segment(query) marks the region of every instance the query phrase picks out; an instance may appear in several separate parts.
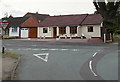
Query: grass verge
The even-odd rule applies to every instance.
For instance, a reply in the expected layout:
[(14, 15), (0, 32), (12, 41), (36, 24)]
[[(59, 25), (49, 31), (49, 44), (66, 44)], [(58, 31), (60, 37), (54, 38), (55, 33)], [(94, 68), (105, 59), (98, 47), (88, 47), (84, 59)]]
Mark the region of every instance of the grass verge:
[(115, 42), (119, 42), (120, 40), (118, 37), (114, 37), (113, 40)]
[(11, 52), (5, 52), (3, 55), (16, 59), (20, 58), (19, 57), (19, 55), (15, 53)]

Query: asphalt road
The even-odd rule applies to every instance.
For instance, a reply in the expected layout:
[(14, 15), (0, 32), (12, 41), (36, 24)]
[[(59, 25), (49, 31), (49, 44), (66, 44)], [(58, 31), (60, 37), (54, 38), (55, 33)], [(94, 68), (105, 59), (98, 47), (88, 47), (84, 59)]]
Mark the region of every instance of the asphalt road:
[(115, 44), (103, 44), (83, 43), (79, 43), (59, 42), (55, 42), (51, 41), (47, 42), (29, 41), (17, 40), (5, 40), (4, 42), (6, 49), (6, 51), (15, 52), (21, 55), (21, 61), (19, 67), (17, 71), (17, 79), (20, 80), (118, 80), (118, 51), (119, 53), (118, 46)]

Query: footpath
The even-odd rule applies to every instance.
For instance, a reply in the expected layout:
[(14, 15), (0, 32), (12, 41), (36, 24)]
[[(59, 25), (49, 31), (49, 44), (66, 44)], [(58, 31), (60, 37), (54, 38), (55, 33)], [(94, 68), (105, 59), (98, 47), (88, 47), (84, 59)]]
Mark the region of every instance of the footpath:
[(15, 40), (19, 40), (28, 41), (32, 41), (45, 42), (64, 42), (77, 43), (103, 43), (103, 41), (102, 40), (98, 38), (96, 38), (88, 39), (90, 38), (86, 39), (57, 39), (59, 38), (53, 39), (45, 39), (31, 38), (26, 38), (22, 39), (12, 39)]
[[(2, 62), (0, 66), (0, 72), (1, 76), (0, 74), (0, 80), (11, 80), (12, 79), (14, 74), (13, 75), (16, 65), (16, 64), (18, 60), (16, 59), (10, 58), (12, 57), (4, 56), (0, 56), (0, 62)], [(1, 54), (0, 53), (0, 55), (1, 55)]]

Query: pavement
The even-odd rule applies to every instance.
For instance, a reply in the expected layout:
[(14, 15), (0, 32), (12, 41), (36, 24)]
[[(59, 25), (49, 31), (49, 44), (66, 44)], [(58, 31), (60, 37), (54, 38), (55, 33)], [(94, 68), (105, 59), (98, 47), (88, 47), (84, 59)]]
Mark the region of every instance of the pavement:
[(17, 60), (6, 56), (3, 56), (2, 59), (2, 80), (11, 80), (11, 76), (14, 68), (16, 65)]
[(89, 40), (87, 39), (44, 39), (32, 38), (27, 38), (25, 39), (14, 39), (12, 40), (17, 40), (30, 41), (43, 41), (43, 42), (47, 41), (48, 43), (48, 41), (57, 42), (85, 42), (85, 43)]
[[(19, 67), (17, 71), (17, 76), (16, 80), (118, 80), (118, 62), (117, 64), (118, 56), (118, 45), (116, 44), (89, 43), (79, 42), (60, 42), (55, 40), (53, 41), (43, 41), (29, 40), (25, 40), (21, 39), (23, 40), (5, 40), (4, 43), (7, 51), (15, 52), (16, 53), (21, 54), (21, 61), (19, 65)], [(111, 60), (112, 58), (112, 62), (111, 64)]]
[[(9, 57), (7, 56), (2, 56), (2, 54), (0, 54), (0, 81), (5, 80), (10, 80), (11, 79), (11, 75), (16, 64), (16, 62), (17, 60)], [(2, 50), (2, 40), (0, 40), (0, 53)]]

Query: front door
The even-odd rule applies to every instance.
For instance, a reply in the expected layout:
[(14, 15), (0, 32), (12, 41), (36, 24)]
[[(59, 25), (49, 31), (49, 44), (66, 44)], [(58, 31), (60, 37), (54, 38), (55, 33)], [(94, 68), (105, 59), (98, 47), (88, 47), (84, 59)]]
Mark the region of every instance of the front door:
[(57, 27), (53, 27), (53, 38), (56, 38), (57, 36)]

